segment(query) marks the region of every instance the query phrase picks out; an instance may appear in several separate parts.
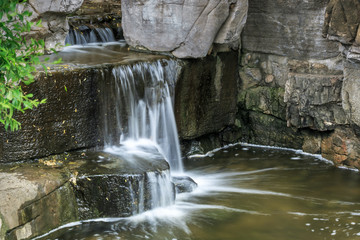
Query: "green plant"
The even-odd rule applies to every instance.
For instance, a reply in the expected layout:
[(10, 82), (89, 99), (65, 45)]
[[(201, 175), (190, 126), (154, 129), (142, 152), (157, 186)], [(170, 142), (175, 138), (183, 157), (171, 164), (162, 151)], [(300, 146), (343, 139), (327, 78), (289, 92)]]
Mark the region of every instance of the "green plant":
[(41, 20), (36, 23), (30, 22), (25, 19), (33, 14), (28, 11), (18, 12), (17, 9), (18, 4), (24, 4), (24, 1), (14, 0), (0, 0), (0, 87), (0, 121), (8, 131), (9, 127), (11, 131), (17, 130), (21, 127), (21, 123), (14, 118), (14, 113), (17, 111), (23, 113), (28, 109), (32, 109), (40, 104), (45, 103), (45, 99), (41, 100), (33, 99), (33, 94), (24, 92), (22, 86), (30, 84), (34, 82), (34, 78), (35, 66), (41, 64), (39, 57), (43, 53), (44, 44), (43, 40), (26, 39), (26, 33), (30, 32), (32, 26), (35, 24), (41, 26)]

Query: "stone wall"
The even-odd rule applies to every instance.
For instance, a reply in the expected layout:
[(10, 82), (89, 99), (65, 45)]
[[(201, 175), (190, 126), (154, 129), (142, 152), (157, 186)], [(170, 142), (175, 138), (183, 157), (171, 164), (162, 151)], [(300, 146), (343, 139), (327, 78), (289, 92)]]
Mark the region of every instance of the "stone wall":
[(241, 126), (242, 139), (252, 143), (300, 148), (307, 152), (318, 153), (331, 160), (337, 165), (359, 166), (360, 153), (358, 147), (359, 138), (358, 103), (357, 95), (359, 88), (358, 84), (359, 68), (355, 55), (357, 47), (356, 37), (359, 23), (359, 1), (329, 1), (324, 0), (296, 1), (291, 1), (250, 0), (249, 5), (248, 19), (244, 29), (242, 40), (242, 54), (239, 73), (240, 81), (238, 104), (239, 110), (237, 121), (245, 123)]
[(47, 98), (47, 103), (39, 106), (36, 110), (29, 110), (24, 114), (18, 114), (18, 119), (22, 124), (22, 129), (16, 132), (5, 131), (2, 127), (0, 130), (0, 162), (11, 162), (46, 156), (82, 148), (88, 148), (96, 146), (98, 134), (97, 133), (97, 106), (95, 105), (98, 79), (101, 79), (101, 71), (92, 68), (74, 69), (66, 65), (58, 69), (50, 70), (47, 76), (43, 73), (39, 74), (37, 81), (23, 90), (33, 93), (35, 97), (40, 99)]

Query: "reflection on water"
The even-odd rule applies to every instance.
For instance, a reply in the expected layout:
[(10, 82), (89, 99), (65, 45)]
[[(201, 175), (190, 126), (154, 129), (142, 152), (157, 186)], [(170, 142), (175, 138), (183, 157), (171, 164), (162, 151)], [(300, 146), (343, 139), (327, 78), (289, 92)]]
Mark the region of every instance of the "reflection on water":
[(360, 176), (358, 172), (335, 168), (331, 164), (308, 155), (304, 155), (294, 151), (290, 151), (238, 145), (220, 150), (205, 157), (194, 157), (188, 165), (186, 174), (192, 177), (198, 184), (198, 188), (193, 192), (178, 195), (174, 205), (164, 208), (158, 208), (129, 218), (107, 219), (100, 219), (70, 224), (54, 231), (41, 239), (154, 239), (231, 240), (245, 239), (250, 240), (329, 239), (360, 239)]

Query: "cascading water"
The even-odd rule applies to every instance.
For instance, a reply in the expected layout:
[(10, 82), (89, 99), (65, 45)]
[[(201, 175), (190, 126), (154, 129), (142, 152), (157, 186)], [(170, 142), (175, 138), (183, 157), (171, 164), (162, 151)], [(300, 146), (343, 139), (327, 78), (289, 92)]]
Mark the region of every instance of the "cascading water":
[(113, 31), (109, 28), (90, 28), (85, 26), (81, 26), (78, 30), (74, 29), (70, 29), (70, 30), (65, 40), (65, 44), (76, 45), (85, 45), (90, 43), (107, 42), (112, 42), (116, 41)]
[[(144, 163), (142, 159), (151, 159), (151, 155), (161, 154), (168, 162), (172, 172), (183, 173), (183, 166), (181, 158), (180, 149), (173, 109), (173, 96), (176, 78), (177, 68), (177, 63), (172, 60), (166, 60), (162, 59), (154, 62), (143, 62), (130, 65), (124, 65), (113, 68), (110, 79), (106, 81), (103, 98), (104, 133), (105, 151), (132, 162), (137, 167)], [(173, 204), (175, 195), (173, 182), (171, 182), (170, 171), (156, 171), (154, 172), (147, 172), (145, 177), (147, 184), (146, 189), (140, 189), (141, 194), (139, 196), (138, 205), (139, 212), (149, 209), (166, 206)], [(148, 202), (142, 194), (148, 192), (149, 197)], [(144, 201), (151, 204), (149, 206), (144, 206)]]
[(143, 62), (132, 65), (118, 66), (112, 70), (113, 82), (108, 83), (108, 92), (104, 100), (105, 109), (104, 129), (105, 145), (108, 150), (112, 149), (113, 152), (120, 143), (120, 150), (122, 146), (136, 145), (139, 149), (148, 145), (154, 144), (160, 153), (164, 155), (170, 166), (172, 172), (180, 173), (183, 172), (183, 166), (181, 158), (180, 149), (176, 125), (173, 109), (173, 95), (176, 77), (176, 62), (172, 60), (159, 60), (151, 63)]

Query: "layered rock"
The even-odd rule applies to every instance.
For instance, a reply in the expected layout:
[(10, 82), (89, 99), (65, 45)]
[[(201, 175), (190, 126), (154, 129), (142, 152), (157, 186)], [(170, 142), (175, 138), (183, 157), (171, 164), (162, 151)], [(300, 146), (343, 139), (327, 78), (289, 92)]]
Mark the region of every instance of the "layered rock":
[(101, 144), (103, 140), (102, 130), (100, 122), (103, 118), (100, 114), (99, 104), (102, 93), (106, 94), (106, 80), (114, 79), (111, 71), (114, 66), (124, 64), (124, 65), (133, 64), (139, 61), (152, 61), (165, 57), (135, 53), (130, 58), (127, 48), (123, 48), (119, 45), (103, 47), (100, 52), (96, 48), (82, 54), (72, 54), (68, 52), (60, 53), (56, 56), (51, 56), (51, 60), (61, 57), (64, 61), (73, 62), (55, 66), (50, 64), (47, 69), (48, 73), (39, 72), (34, 83), (28, 86), (24, 86), (24, 91), (33, 93), (35, 98), (42, 99), (47, 99), (47, 103), (42, 105), (35, 109), (26, 111), (25, 114), (19, 114), (15, 117), (22, 123), (21, 130), (14, 132), (6, 131), (0, 128), (0, 162), (11, 162), (32, 159), (79, 149), (94, 147)]
[[(8, 165), (1, 165), (0, 176), (0, 239), (29, 239), (46, 233), (53, 229), (70, 222), (93, 218), (108, 217), (127, 217), (149, 209), (153, 208), (152, 189), (160, 183), (154, 183), (146, 176), (150, 173), (162, 174), (169, 172), (169, 165), (157, 150), (152, 153), (152, 159), (138, 158), (138, 166), (132, 162), (113, 155), (100, 152), (85, 151), (53, 156), (41, 159), (37, 162)], [(172, 194), (170, 198), (176, 197)]]
[(33, 26), (29, 35), (27, 36), (36, 39), (43, 39), (45, 43), (45, 51), (51, 51), (51, 49), (59, 50), (62, 49), (65, 44), (65, 39), (69, 29), (69, 26), (67, 20), (67, 16), (72, 13), (76, 11), (82, 4), (84, 0), (71, 0), (67, 1), (57, 0), (53, 0), (49, 1), (45, 0), (30, 0), (25, 5), (19, 5), (20, 11), (29, 11), (33, 13), (31, 17), (28, 20), (32, 22), (42, 21), (42, 26), (40, 27)]
[[(239, 112), (235, 121), (241, 123), (239, 130), (242, 134), (242, 138), (249, 142), (299, 148), (311, 153), (322, 153), (324, 157), (332, 160), (337, 165), (345, 165), (355, 167), (359, 167), (358, 135), (359, 131), (359, 115), (358, 111), (359, 103), (357, 99), (359, 67), (356, 60), (357, 48), (357, 34), (359, 23), (359, 1), (353, 1), (300, 1), (259, 1), (255, 0), (250, 2), (247, 22), (242, 38), (243, 54), (240, 69), (240, 92), (238, 100)], [(275, 130), (276, 134), (268, 133)], [(340, 46), (336, 41), (342, 42)]]
[(360, 62), (360, 31), (359, 27), (360, 21), (360, 5), (359, 1), (355, 0), (344, 1), (338, 0), (331, 0), (327, 6), (325, 20), (323, 30), (323, 36), (331, 40), (338, 41), (344, 45), (344, 49), (343, 50), (345, 55), (348, 60), (353, 61)]
[(125, 38), (129, 45), (134, 47), (145, 48), (154, 51), (159, 51), (172, 52), (173, 55), (180, 58), (197, 58), (206, 56), (216, 38), (215, 42), (220, 43), (232, 44), (237, 48), (240, 38), (240, 34), (246, 18), (247, 4), (247, 0), (227, 1), (214, 0), (194, 1), (166, 1), (150, 0), (138, 2), (136, 1), (124, 0), (122, 2), (123, 26)]

